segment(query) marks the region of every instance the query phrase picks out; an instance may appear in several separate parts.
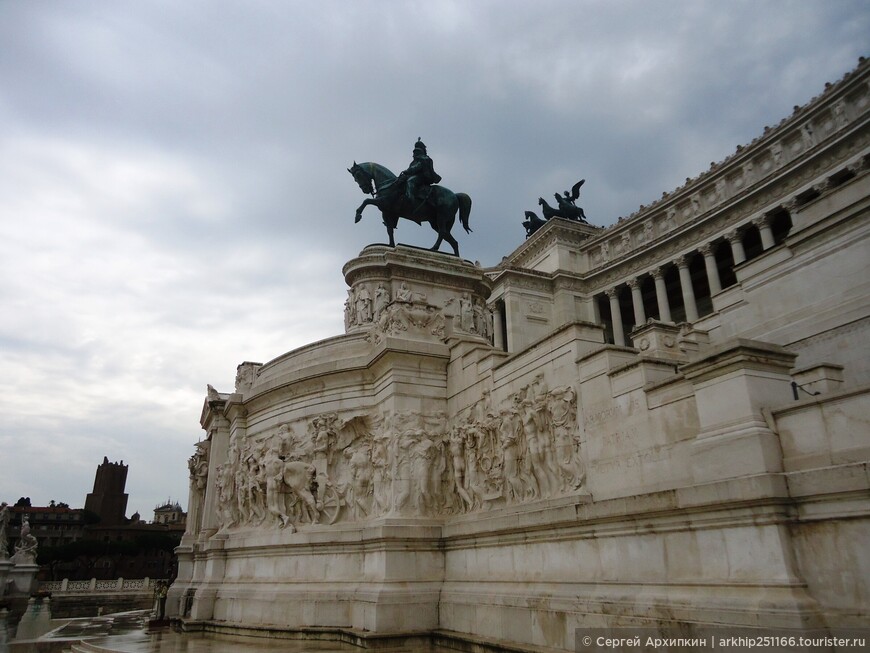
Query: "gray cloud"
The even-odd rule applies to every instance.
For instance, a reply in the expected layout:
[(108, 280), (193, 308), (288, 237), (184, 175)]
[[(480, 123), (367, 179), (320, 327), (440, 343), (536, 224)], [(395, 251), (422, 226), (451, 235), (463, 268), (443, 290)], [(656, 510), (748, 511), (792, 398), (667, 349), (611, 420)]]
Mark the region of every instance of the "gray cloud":
[[(0, 202), (0, 363), (0, 449), (3, 453), (0, 499), (61, 500), (81, 506), (103, 454), (130, 463), (130, 509), (144, 513), (168, 496), (186, 502), (186, 459), (200, 433), (197, 422), (206, 383), (231, 390), (237, 362), (273, 358), (297, 346), (341, 332), (345, 291), (340, 266), (369, 243), (386, 239), (374, 209), (356, 226), (352, 214), (363, 197), (345, 169), (354, 161), (375, 160), (398, 172), (408, 164), (414, 139), (422, 135), (446, 186), (473, 196), (472, 234), (460, 239), (463, 256), (491, 266), (523, 241), (522, 212), (585, 176), (582, 205), (594, 223), (606, 225), (673, 189), (760, 134), (854, 66), (870, 38), (870, 15), (863, 1), (831, 3), (767, 2), (264, 2), (0, 3)], [(430, 247), (435, 233), (408, 222), (397, 231), (399, 241)]]

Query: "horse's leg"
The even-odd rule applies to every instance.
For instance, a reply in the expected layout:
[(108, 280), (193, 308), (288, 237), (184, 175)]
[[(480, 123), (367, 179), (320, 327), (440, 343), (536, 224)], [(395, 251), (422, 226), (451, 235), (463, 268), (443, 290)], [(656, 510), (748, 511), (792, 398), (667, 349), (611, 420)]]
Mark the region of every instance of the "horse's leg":
[(368, 205), (375, 204), (375, 200), (372, 198), (366, 198), (361, 204), (356, 211), (355, 216), (355, 223), (357, 223), (361, 220), (363, 211)]
[(453, 247), (454, 253), (459, 258), (459, 250), (458, 243), (454, 237), (448, 231), (443, 238)]
[(387, 230), (389, 241), (389, 247), (395, 247), (394, 232), (398, 224), (399, 216), (390, 211), (386, 212), (379, 206), (382, 211), (383, 222)]
[(438, 238), (431, 251), (437, 251), (444, 240), (453, 247), (454, 253), (458, 258), (459, 254), (458, 243), (451, 234), (451, 230), (455, 220), (455, 207), (452, 211), (439, 213), (436, 218), (432, 220), (431, 224), (438, 234)]

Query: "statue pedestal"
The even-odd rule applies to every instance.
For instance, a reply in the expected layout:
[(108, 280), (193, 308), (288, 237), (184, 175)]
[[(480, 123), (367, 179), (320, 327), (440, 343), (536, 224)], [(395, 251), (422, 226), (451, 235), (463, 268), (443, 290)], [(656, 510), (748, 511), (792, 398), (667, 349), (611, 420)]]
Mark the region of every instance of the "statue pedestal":
[(26, 610), (19, 622), (16, 633), (16, 640), (30, 640), (35, 639), (46, 633), (52, 629), (51, 617), (50, 598), (38, 599), (32, 596), (28, 602)]
[(6, 591), (9, 573), (14, 564), (5, 558), (0, 561), (0, 599), (3, 598)]
[(36, 578), (39, 570), (39, 566), (35, 564), (15, 564), (9, 573), (10, 587), (10, 594), (29, 595), (35, 592), (39, 586)]
[(478, 266), (456, 257), (401, 245), (395, 248), (373, 244), (365, 248), (358, 257), (346, 263), (342, 270), (349, 288), (345, 312), (346, 333), (374, 331), (375, 335), (400, 335), (404, 338), (442, 341), (455, 333), (479, 336), (492, 343), (492, 319), (486, 307), (486, 300), (491, 292), (491, 283)]

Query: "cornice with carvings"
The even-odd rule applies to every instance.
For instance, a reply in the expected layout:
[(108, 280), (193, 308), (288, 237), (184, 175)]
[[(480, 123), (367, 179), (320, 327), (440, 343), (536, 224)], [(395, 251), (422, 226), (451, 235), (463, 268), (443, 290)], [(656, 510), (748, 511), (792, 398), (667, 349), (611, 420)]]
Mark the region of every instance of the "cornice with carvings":
[(521, 269), (512, 267), (503, 271), (496, 279), (495, 284), (507, 290), (514, 289), (532, 290), (544, 292), (550, 294), (553, 292), (553, 280), (551, 274), (525, 269)]
[(554, 246), (561, 245), (576, 248), (582, 247), (584, 243), (597, 236), (601, 228), (557, 218), (548, 221), (505, 260), (498, 267), (509, 267), (513, 265), (525, 265)]
[(826, 156), (803, 162), (801, 166), (774, 180), (765, 188), (739, 198), (732, 204), (710, 215), (703, 215), (684, 225), (680, 231), (630, 252), (619, 260), (592, 271), (588, 274), (592, 287), (599, 288), (620, 280), (626, 276), (669, 262), (680, 253), (692, 249), (697, 249), (711, 239), (719, 236), (728, 237), (725, 232), (741, 228), (760, 212), (788, 204), (799, 189), (803, 188), (813, 180), (832, 172), (831, 168), (847, 163), (849, 159), (870, 146), (870, 134), (865, 130), (864, 134), (848, 143), (837, 143)]
[[(766, 183), (785, 169), (798, 165), (832, 143), (843, 139), (846, 132), (858, 130), (866, 122), (870, 93), (867, 79), (870, 72), (870, 63), (862, 59), (857, 69), (849, 73), (838, 83), (827, 86), (826, 91), (803, 107), (796, 107), (795, 112), (772, 129), (765, 127), (765, 133), (747, 146), (739, 146), (736, 152), (724, 161), (712, 164), (711, 168), (672, 193), (665, 193), (662, 198), (586, 242), (583, 250), (592, 254), (596, 248), (614, 248), (627, 237), (631, 240), (632, 230), (647, 234), (657, 227), (665, 232), (650, 241), (647, 237), (640, 247), (652, 244), (668, 236), (670, 229), (678, 226), (675, 221), (688, 215), (689, 221), (721, 208)], [(757, 177), (746, 183), (746, 177), (750, 174)], [(622, 251), (620, 256), (628, 255), (631, 251)], [(760, 170), (766, 174), (758, 176)]]

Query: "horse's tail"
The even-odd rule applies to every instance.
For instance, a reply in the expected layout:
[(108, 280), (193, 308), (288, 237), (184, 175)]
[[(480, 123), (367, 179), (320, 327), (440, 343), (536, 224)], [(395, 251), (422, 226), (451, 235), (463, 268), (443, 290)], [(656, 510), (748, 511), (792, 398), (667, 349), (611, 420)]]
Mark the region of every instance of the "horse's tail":
[(456, 196), (459, 203), (459, 211), (460, 223), (467, 233), (471, 233), (472, 231), (469, 226), (469, 219), (472, 203), (471, 199), (466, 193), (457, 193)]

